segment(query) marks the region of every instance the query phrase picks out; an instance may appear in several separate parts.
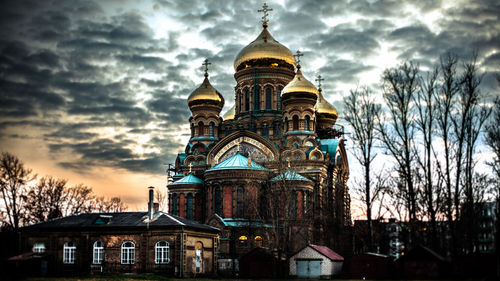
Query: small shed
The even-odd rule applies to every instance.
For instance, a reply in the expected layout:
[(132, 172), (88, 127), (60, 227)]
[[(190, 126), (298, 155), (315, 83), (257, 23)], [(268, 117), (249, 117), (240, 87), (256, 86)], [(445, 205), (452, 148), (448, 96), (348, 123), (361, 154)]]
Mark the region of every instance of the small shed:
[(298, 252), (290, 257), (289, 262), (289, 275), (300, 278), (329, 278), (340, 273), (343, 264), (344, 258), (326, 246), (311, 245), (308, 245)]
[(445, 259), (441, 256), (432, 250), (424, 246), (420, 245), (409, 251), (406, 255), (401, 256), (397, 261), (400, 265), (403, 271), (403, 276), (406, 278), (439, 278), (447, 275), (449, 266)]
[(343, 275), (349, 278), (360, 279), (364, 278), (369, 279), (386, 279), (390, 278), (391, 268), (391, 264), (392, 258), (386, 255), (375, 253), (367, 252), (367, 253), (356, 255), (345, 261)]

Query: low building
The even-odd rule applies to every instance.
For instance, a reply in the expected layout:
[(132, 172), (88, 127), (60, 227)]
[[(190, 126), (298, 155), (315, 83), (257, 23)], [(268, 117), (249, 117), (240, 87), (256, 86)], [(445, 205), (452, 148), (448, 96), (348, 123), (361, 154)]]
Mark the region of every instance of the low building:
[(326, 246), (319, 246), (310, 244), (289, 258), (289, 275), (300, 278), (331, 278), (332, 276), (340, 274), (343, 264), (344, 258)]
[(153, 189), (150, 187), (150, 200), (147, 212), (93, 213), (78, 214), (32, 225), (22, 228), (21, 236), (22, 246), (25, 252), (30, 251), (42, 255), (49, 274), (67, 275), (87, 273), (97, 274), (153, 272), (159, 274), (181, 276), (210, 275), (216, 272), (217, 257), (216, 255), (220, 229), (159, 211), (152, 202)]

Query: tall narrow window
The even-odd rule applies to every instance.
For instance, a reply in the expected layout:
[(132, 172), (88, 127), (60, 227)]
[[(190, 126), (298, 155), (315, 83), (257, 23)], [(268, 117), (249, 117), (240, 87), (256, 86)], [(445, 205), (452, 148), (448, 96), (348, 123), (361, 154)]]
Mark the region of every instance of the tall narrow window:
[(308, 116), (306, 116), (305, 119), (304, 127), (305, 131), (309, 131), (309, 127), (310, 117)]
[(278, 87), (277, 94), (277, 100), (278, 110), (281, 110), (282, 108), (281, 101), (281, 97), (282, 87)]
[(198, 131), (199, 131), (198, 135), (200, 136), (204, 136), (204, 126), (203, 122), (199, 122), (198, 125)]
[(170, 260), (169, 257), (169, 243), (165, 241), (160, 241), (156, 243), (155, 248), (155, 263), (158, 264), (168, 264)]
[(249, 111), (249, 102), (250, 104), (249, 97), (249, 91), (247, 88), (245, 91), (245, 111)]
[(259, 235), (254, 238), (255, 246), (258, 247), (262, 247), (263, 243), (263, 239), (261, 235), (260, 237)]
[(173, 214), (175, 215), (179, 215), (179, 201), (178, 196), (177, 194), (173, 194)]
[(254, 111), (256, 110), (260, 110), (260, 88), (255, 86), (253, 94), (254, 102)]
[(281, 133), (281, 127), (279, 122), (275, 122), (274, 124), (273, 122), (273, 133), (275, 138), (276, 138), (280, 137)]
[(187, 219), (193, 219), (193, 196), (191, 193), (187, 195)]
[(261, 135), (266, 138), (270, 137), (269, 136), (269, 128), (267, 124), (263, 124), (262, 128), (261, 129)]
[(213, 122), (210, 122), (209, 127), (209, 133), (210, 137), (214, 137), (214, 126), (215, 126)]
[(298, 131), (299, 129), (299, 119), (297, 115), (294, 115), (293, 118), (293, 131)]
[(43, 243), (35, 243), (33, 246), (33, 252), (36, 253), (44, 253), (46, 249), (45, 248), (45, 244)]
[(93, 245), (93, 264), (102, 264), (103, 260), (103, 249), (104, 251), (103, 243), (100, 241), (95, 241)]
[(221, 215), (222, 215), (222, 195), (221, 188), (222, 187), (218, 186), (215, 188), (214, 209), (216, 214)]
[(121, 252), (121, 264), (134, 264), (135, 262), (135, 245), (133, 242), (129, 241), (122, 243)]
[(73, 264), (75, 263), (76, 245), (72, 242), (68, 242), (64, 244), (63, 249), (63, 263), (66, 264)]
[(272, 90), (271, 88), (267, 88), (266, 91), (266, 109), (272, 109)]
[(238, 187), (237, 192), (237, 216), (238, 218), (242, 218), (244, 215), (244, 209), (245, 211), (244, 204), (244, 191), (243, 187)]

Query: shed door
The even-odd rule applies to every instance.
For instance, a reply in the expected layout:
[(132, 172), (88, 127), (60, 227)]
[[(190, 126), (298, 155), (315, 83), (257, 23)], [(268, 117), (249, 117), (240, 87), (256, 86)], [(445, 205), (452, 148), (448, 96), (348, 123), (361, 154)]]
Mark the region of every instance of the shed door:
[(319, 260), (301, 260), (297, 261), (297, 277), (300, 278), (319, 278), (321, 273), (321, 261)]

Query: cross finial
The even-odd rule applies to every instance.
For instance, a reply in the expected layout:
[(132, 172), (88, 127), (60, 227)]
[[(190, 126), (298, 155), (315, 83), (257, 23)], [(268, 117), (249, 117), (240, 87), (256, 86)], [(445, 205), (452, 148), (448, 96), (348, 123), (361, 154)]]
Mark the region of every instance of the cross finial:
[(265, 2), (262, 7), (264, 9), (257, 10), (258, 12), (262, 12), (263, 14), (262, 21), (264, 29), (265, 27), (266, 29), (268, 25), (268, 21), (267, 16), (269, 15), (268, 13), (269, 11), (273, 11), (274, 10), (269, 8)]
[(192, 171), (192, 167), (193, 165), (191, 161), (189, 164), (189, 173), (193, 172)]
[(300, 57), (303, 56), (303, 53), (300, 52), (300, 50), (297, 50), (296, 54), (294, 55), (296, 62), (297, 68), (300, 68)]
[(208, 65), (212, 65), (211, 64), (208, 60), (209, 59), (205, 59), (203, 63), (202, 64), (205, 68), (205, 77), (208, 77)]
[(319, 76), (318, 74), (317, 79), (314, 80), (318, 82), (318, 88), (321, 89), (321, 81), (322, 81), (324, 80), (320, 74)]

